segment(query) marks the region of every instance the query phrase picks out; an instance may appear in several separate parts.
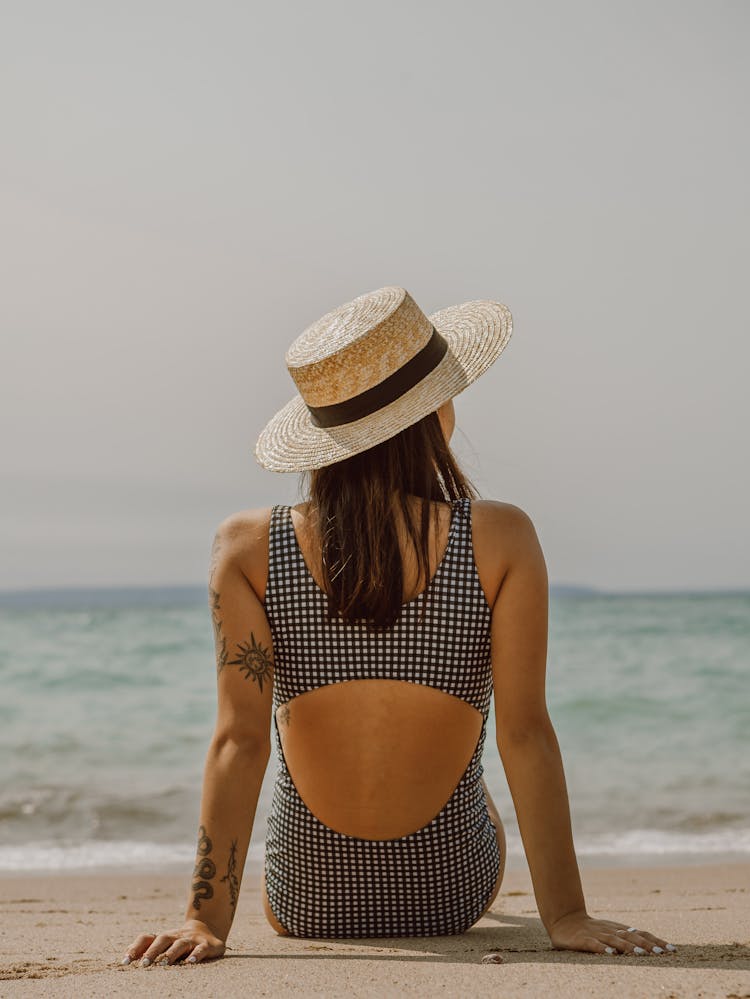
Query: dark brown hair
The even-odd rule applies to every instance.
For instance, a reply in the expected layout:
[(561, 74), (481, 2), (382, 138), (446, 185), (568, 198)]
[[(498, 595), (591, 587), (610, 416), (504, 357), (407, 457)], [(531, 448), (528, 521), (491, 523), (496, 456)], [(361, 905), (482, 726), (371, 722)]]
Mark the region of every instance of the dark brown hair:
[[(424, 615), (429, 579), (429, 530), (431, 501), (448, 501), (462, 497), (477, 498), (478, 493), (459, 467), (444, 436), (437, 412), (433, 412), (388, 440), (354, 456), (306, 474), (312, 524), (322, 553), (323, 585), (329, 599), (329, 614), (350, 621), (364, 621), (372, 629), (391, 627), (401, 611), (403, 602), (403, 568), (396, 522), (396, 505), (400, 510), (416, 555)], [(407, 499), (408, 494), (422, 498), (419, 532), (415, 525)]]

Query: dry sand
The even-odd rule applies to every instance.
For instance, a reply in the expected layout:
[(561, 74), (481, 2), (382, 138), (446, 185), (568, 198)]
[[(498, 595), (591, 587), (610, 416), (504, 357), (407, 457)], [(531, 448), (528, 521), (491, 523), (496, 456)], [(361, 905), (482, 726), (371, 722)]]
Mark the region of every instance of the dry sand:
[[(361, 941), (316, 941), (277, 937), (262, 916), (257, 876), (248, 869), (225, 957), (192, 966), (120, 966), (125, 947), (142, 931), (162, 931), (180, 923), (188, 886), (185, 876), (138, 874), (22, 875), (5, 878), (0, 886), (3, 933), (0, 937), (0, 996), (138, 997), (219, 997), (304, 995), (347, 996), (425, 996), (580, 997), (750, 997), (750, 863), (700, 866), (581, 870), (589, 911), (646, 929), (676, 944), (678, 953), (638, 958), (553, 950), (539, 920), (527, 869), (509, 870), (492, 912), (468, 933), (457, 937)], [(481, 959), (487, 952), (500, 952), (503, 964), (483, 965)]]

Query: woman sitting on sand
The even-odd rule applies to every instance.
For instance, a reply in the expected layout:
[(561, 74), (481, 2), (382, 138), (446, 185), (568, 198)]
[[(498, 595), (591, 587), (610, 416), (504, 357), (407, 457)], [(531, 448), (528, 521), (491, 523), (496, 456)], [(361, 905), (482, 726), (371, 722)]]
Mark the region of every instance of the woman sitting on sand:
[(239, 513), (219, 525), (208, 582), (217, 653), (218, 715), (205, 766), (196, 862), (183, 926), (137, 937), (124, 960), (198, 961), (222, 956), (233, 919), (261, 784), (270, 755), (271, 719), (279, 765), (266, 837), (263, 899), (267, 919), (279, 934), (313, 938), (396, 937), (463, 933), (476, 923), (495, 901), (503, 878), (506, 851), (503, 825), (483, 781), (481, 759), (493, 690), (499, 750), (516, 811), (541, 918), (554, 947), (596, 952), (659, 953), (673, 946), (650, 933), (587, 913), (576, 860), (562, 760), (545, 701), (549, 581), (532, 520), (514, 504), (478, 500), (448, 447), (455, 419), (452, 399), (494, 363), (511, 337), (512, 314), (500, 303), (478, 301), (445, 309), (427, 318), (403, 288), (386, 287), (339, 307), (308, 328), (287, 351), (287, 364), (300, 393), (272, 419), (257, 441), (257, 459), (270, 470), (309, 472), (307, 502)]

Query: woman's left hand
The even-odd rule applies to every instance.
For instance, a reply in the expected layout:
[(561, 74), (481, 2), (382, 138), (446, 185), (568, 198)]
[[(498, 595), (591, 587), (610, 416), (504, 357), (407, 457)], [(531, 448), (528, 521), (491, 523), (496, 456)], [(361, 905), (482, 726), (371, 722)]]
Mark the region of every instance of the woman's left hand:
[(644, 930), (611, 920), (595, 918), (584, 911), (567, 914), (557, 920), (548, 931), (554, 948), (609, 954), (622, 953), (640, 956), (647, 954), (658, 954), (676, 951), (676, 946)]

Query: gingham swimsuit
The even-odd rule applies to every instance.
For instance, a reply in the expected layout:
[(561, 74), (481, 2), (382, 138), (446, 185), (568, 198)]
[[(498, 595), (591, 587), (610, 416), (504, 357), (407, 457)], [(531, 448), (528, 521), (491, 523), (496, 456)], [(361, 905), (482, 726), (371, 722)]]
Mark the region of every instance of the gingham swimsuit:
[[(319, 938), (429, 936), (464, 932), (479, 918), (488, 903), (499, 872), (499, 847), (483, 791), (481, 759), (493, 686), (490, 650), (490, 612), (473, 558), (470, 499), (453, 500), (446, 551), (428, 587), (430, 596), (423, 623), (419, 619), (422, 594), (404, 604), (395, 625), (381, 632), (368, 631), (364, 624), (327, 619), (327, 594), (317, 585), (305, 562), (295, 534), (289, 506), (273, 506), (269, 534), (269, 568), (265, 605), (274, 644), (274, 728), (278, 767), (265, 843), (266, 890), (271, 911), (292, 936)], [(390, 840), (370, 840), (342, 834), (319, 821), (302, 800), (287, 769), (275, 716), (276, 708), (303, 693), (335, 682), (372, 678), (403, 680), (431, 686), (464, 700), (479, 710), (484, 718), (474, 754), (450, 799), (429, 823), (412, 833)]]

